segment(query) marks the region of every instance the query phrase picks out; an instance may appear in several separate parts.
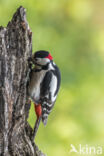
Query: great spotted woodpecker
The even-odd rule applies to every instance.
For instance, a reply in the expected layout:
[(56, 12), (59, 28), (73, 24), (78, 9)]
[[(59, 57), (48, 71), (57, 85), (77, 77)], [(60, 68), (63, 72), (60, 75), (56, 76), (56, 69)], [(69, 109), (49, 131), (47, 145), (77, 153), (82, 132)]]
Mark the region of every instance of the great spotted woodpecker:
[(53, 61), (53, 59), (49, 52), (41, 50), (42, 51), (38, 51), (34, 54), (33, 54), (32, 58), (28, 59), (35, 65), (35, 67), (31, 69), (30, 75), (30, 79), (28, 87), (28, 94), (30, 98), (31, 98), (34, 103), (35, 110), (37, 117), (37, 118), (34, 129), (33, 139), (35, 138), (41, 119), (44, 125), (48, 124), (47, 123), (48, 116), (50, 113), (55, 103), (56, 99), (60, 86), (61, 77), (59, 68), (56, 65)]

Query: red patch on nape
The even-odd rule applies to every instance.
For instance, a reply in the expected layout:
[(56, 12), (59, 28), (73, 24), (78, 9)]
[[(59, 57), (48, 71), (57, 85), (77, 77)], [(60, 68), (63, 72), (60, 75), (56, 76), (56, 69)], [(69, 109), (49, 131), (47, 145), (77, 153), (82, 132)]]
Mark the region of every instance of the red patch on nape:
[(46, 57), (45, 58), (51, 59), (49, 60), (53, 60), (53, 58), (50, 54)]

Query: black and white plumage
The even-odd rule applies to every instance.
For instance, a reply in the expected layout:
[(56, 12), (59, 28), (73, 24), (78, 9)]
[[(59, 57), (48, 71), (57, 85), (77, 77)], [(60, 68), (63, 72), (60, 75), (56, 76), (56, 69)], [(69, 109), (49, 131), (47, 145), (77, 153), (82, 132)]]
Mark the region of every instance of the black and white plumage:
[(28, 93), (31, 98), (34, 102), (36, 106), (41, 105), (42, 111), (41, 115), (39, 115), (39, 119), (40, 117), (45, 126), (46, 125), (48, 117), (53, 107), (56, 100), (57, 95), (60, 87), (60, 84), (61, 78), (59, 69), (53, 61), (53, 59), (49, 52), (45, 51), (37, 51), (32, 57), (31, 61), (35, 64), (35, 68), (32, 69), (30, 75), (30, 80), (28, 88)]

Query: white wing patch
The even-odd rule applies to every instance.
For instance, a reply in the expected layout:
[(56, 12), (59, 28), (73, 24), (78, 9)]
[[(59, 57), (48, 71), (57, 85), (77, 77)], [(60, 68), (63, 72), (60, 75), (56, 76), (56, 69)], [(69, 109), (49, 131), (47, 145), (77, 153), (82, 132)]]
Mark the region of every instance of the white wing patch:
[(55, 92), (57, 88), (57, 79), (55, 75), (52, 75), (52, 79), (50, 84), (50, 88), (51, 96), (52, 99), (51, 99), (53, 103), (56, 99), (56, 96), (54, 96)]

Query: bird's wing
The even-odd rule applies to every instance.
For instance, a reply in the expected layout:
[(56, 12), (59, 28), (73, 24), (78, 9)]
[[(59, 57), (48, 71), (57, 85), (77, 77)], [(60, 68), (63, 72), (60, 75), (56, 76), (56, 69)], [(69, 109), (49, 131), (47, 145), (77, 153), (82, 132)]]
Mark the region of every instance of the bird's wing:
[(52, 71), (48, 71), (45, 76), (41, 84), (41, 88), (40, 91), (41, 89), (40, 97), (44, 97), (43, 98), (47, 96), (48, 98), (49, 94), (51, 85), (50, 87), (52, 79)]
[(56, 70), (51, 70), (47, 72), (41, 84), (40, 95), (40, 99), (42, 107), (42, 120), (44, 124), (45, 126), (47, 122), (47, 118), (53, 107), (56, 99), (58, 90), (59, 90), (60, 82), (60, 74), (58, 69)]
[(48, 117), (48, 116), (50, 113), (53, 107), (54, 103), (55, 102), (51, 100), (53, 100), (53, 96), (55, 91), (54, 91), (57, 85), (56, 82), (57, 81), (53, 78), (55, 77), (52, 71), (48, 71), (45, 76), (42, 83), (41, 82), (41, 87), (40, 91), (41, 89), (40, 97), (42, 108), (42, 121), (44, 124), (45, 125), (46, 125)]
[(59, 68), (55, 65), (53, 65), (55, 69), (54, 71), (53, 69), (53, 72), (57, 79), (57, 85), (54, 95), (57, 95), (58, 92), (60, 87), (61, 80), (61, 76)]

